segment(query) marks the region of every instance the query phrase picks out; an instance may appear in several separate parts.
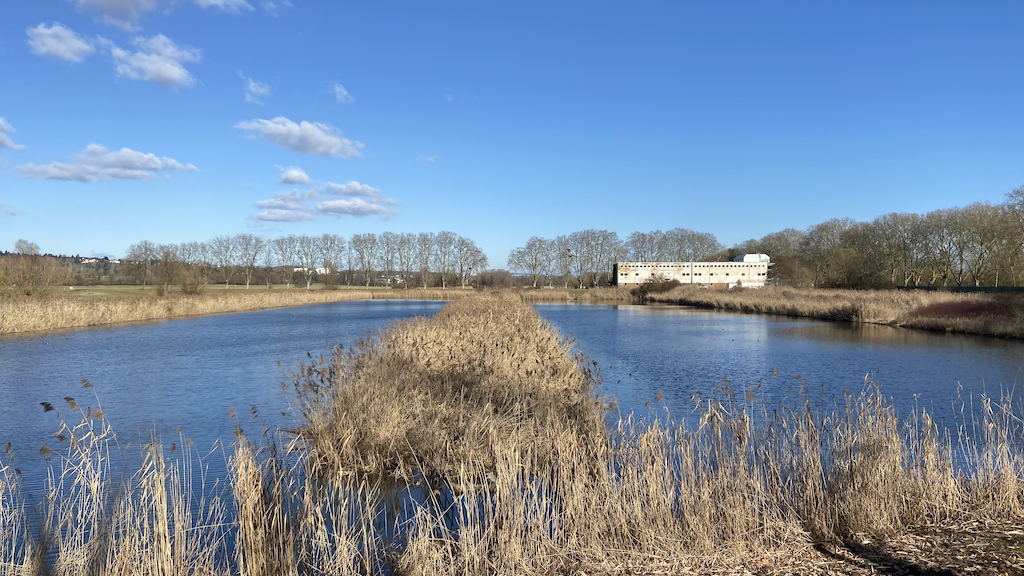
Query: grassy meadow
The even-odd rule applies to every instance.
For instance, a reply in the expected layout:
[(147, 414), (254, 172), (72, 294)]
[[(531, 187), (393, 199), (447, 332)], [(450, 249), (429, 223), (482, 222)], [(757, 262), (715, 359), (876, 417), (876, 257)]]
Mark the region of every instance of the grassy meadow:
[[(65, 414), (50, 451), (52, 473), (38, 513), (26, 505), (22, 487), (10, 461), (0, 458), (0, 574), (401, 574), (406, 575), (759, 573), (763, 574), (1014, 573), (1024, 569), (1024, 458), (1019, 410), (1008, 398), (979, 398), (978, 419), (952, 431), (938, 429), (925, 411), (900, 417), (871, 382), (827, 413), (762, 404), (754, 393), (741, 398), (728, 391), (695, 405), (691, 425), (662, 420), (639, 422), (628, 417), (608, 426), (609, 404), (594, 395), (600, 381), (591, 364), (519, 298), (507, 295), (479, 295), (451, 302), (433, 317), (398, 321), (368, 339), (297, 368), (290, 389), (294, 397), (295, 429), (254, 441), (239, 433), (227, 451), (229, 476), (222, 484), (202, 476), (203, 463), (186, 439), (156, 439), (142, 449), (142, 464), (132, 475), (120, 475), (110, 463), (119, 449), (104, 415), (66, 398), (57, 412)], [(390, 515), (396, 494), (405, 512), (401, 523)]]

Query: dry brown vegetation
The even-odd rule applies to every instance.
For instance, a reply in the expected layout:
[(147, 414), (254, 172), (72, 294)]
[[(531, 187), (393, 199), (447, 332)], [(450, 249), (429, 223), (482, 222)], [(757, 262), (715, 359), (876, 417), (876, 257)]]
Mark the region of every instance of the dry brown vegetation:
[[(258, 310), (333, 302), (378, 299), (435, 300), (453, 300), (472, 294), (473, 290), (428, 288), (424, 289), (261, 290), (212, 290), (200, 295), (143, 296), (139, 295), (123, 296), (121, 292), (103, 292), (102, 297), (85, 298), (74, 296), (32, 297), (0, 297), (0, 335), (7, 334), (76, 328)], [(623, 288), (597, 288), (585, 290), (567, 290), (561, 289), (539, 290), (513, 289), (508, 291), (526, 302), (630, 301), (630, 290)]]
[[(291, 441), (256, 445), (239, 434), (230, 457), (230, 497), (197, 483), (190, 450), (168, 463), (158, 442), (145, 447), (143, 468), (121, 484), (110, 469), (111, 437), (102, 416), (67, 399), (84, 423), (74, 429), (62, 426), (44, 513), (36, 524), (28, 518), (12, 468), (0, 468), (0, 573), (27, 574), (593, 574), (770, 573), (1013, 573), (1023, 571), (1024, 457), (1020, 422), (1007, 399), (982, 398), (977, 423), (949, 434), (922, 412), (903, 420), (872, 384), (828, 413), (765, 406), (753, 396), (740, 400), (728, 391), (695, 407), (691, 424), (627, 419), (605, 428), (606, 406), (592, 397), (595, 375), (529, 306), (508, 295), (470, 298), (451, 303), (433, 318), (398, 322), (357, 346), (300, 368), (293, 382), (302, 426)], [(391, 525), (384, 503), (388, 495), (402, 496), (407, 522)], [(970, 550), (949, 549), (965, 540), (971, 534)]]
[(759, 313), (832, 320), (860, 322), (959, 333), (1015, 338), (1024, 338), (1024, 301), (1017, 295), (997, 295), (926, 291), (808, 289), (781, 287), (768, 287), (757, 289), (710, 290), (691, 286), (681, 286), (667, 292), (649, 294), (649, 301), (697, 306), (750, 313)]
[(114, 298), (94, 298), (56, 297), (34, 298), (20, 297), (0, 298), (0, 334), (8, 334), (95, 326), (257, 310), (344, 301), (379, 299), (449, 300), (465, 296), (471, 292), (456, 289), (396, 290), (301, 290), (211, 291), (202, 295), (177, 295), (162, 297), (143, 296)]

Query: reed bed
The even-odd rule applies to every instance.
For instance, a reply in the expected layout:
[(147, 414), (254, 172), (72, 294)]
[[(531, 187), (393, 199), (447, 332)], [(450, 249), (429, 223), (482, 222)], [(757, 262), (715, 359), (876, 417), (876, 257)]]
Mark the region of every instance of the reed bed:
[[(606, 427), (607, 406), (592, 395), (599, 381), (590, 364), (517, 297), (494, 295), (458, 300), (431, 318), (397, 322), (356, 346), (299, 368), (292, 383), (300, 427), (290, 436), (253, 443), (239, 431), (231, 450), (227, 487), (198, 483), (189, 450), (166, 456), (158, 442), (145, 447), (139, 471), (120, 478), (110, 465), (112, 437), (100, 414), (67, 403), (84, 422), (73, 429), (61, 424), (44, 513), (36, 520), (28, 513), (10, 465), (0, 468), (0, 573), (21, 574), (538, 574), (822, 573), (874, 573), (880, 567), (864, 549), (909, 536), (924, 527), (956, 531), (973, 524), (1004, 526), (1006, 539), (1020, 533), (1024, 503), (1024, 459), (1021, 422), (1010, 398), (982, 398), (978, 419), (955, 430), (940, 430), (925, 411), (901, 418), (873, 383), (823, 414), (808, 406), (768, 407), (753, 393), (741, 399), (725, 388), (716, 399), (701, 400), (683, 422), (623, 419)], [(1010, 550), (1000, 570), (967, 566), (974, 573), (1003, 573), (1024, 568)], [(402, 514), (391, 515), (385, 500), (402, 494)], [(828, 546), (855, 557), (840, 567)], [(905, 566), (927, 565), (919, 546), (914, 554)]]
[(510, 291), (518, 296), (522, 301), (530, 303), (565, 302), (611, 302), (615, 301), (626, 302), (631, 302), (633, 298), (632, 290), (624, 287), (600, 287), (585, 289), (564, 289), (560, 288), (548, 289), (515, 289)]
[(161, 297), (85, 298), (57, 297), (22, 297), (0, 298), (0, 335), (17, 333), (76, 328), (135, 322), (153, 321), (185, 317), (250, 311), (344, 301), (379, 299), (450, 300), (469, 295), (471, 291), (453, 289), (399, 290), (261, 290), (248, 291), (234, 290), (219, 293), (214, 291), (201, 295), (174, 295)]
[(994, 336), (1008, 338), (1024, 338), (1024, 303), (1017, 295), (993, 295), (928, 291), (803, 289), (783, 287), (768, 287), (757, 289), (712, 290), (689, 286), (680, 286), (666, 292), (651, 292), (647, 298), (652, 302), (688, 305), (750, 313), (772, 314), (828, 320), (859, 322), (958, 333)]

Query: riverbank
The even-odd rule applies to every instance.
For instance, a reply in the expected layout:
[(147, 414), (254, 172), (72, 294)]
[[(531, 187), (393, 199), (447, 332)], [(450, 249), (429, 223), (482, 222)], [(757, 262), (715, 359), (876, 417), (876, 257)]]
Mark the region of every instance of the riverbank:
[(295, 289), (282, 290), (255, 289), (250, 291), (240, 290), (212, 290), (205, 294), (196, 296), (176, 295), (165, 296), (147, 295), (121, 296), (117, 293), (104, 293), (95, 297), (65, 296), (0, 298), (0, 335), (98, 326), (260, 310), (344, 301), (380, 299), (435, 300), (452, 300), (471, 294), (471, 290), (449, 289), (420, 289), (398, 290), (368, 289), (312, 290)]
[(1024, 339), (1024, 300), (1015, 295), (999, 295), (927, 291), (802, 289), (782, 287), (722, 290), (703, 289), (693, 286), (680, 286), (665, 292), (652, 292), (647, 296), (651, 302), (694, 306), (748, 313), (772, 314), (825, 320), (857, 322), (926, 330), (1017, 339)]
[[(1003, 574), (1024, 571), (1024, 456), (1010, 399), (984, 398), (969, 437), (937, 428), (924, 411), (902, 421), (880, 391), (870, 383), (826, 414), (766, 404), (753, 389), (742, 401), (728, 391), (700, 402), (686, 423), (624, 419), (606, 427), (607, 406), (592, 396), (596, 381), (591, 362), (569, 346), (529, 305), (510, 295), (478, 295), (453, 302), (434, 315), (396, 322), (355, 346), (298, 366), (293, 383), (298, 435), (260, 434), (256, 409), (233, 415), (239, 431), (228, 452), (228, 476), (200, 481), (202, 466), (186, 438), (165, 438), (140, 447), (144, 464), (132, 475), (110, 466), (116, 440), (103, 414), (69, 397), (44, 404), (38, 416), (61, 421), (41, 456), (0, 454), (0, 574), (395, 574), (428, 576), (466, 574)], [(40, 495), (43, 508), (36, 512), (26, 504), (14, 462), (46, 455), (54, 470)]]
[[(298, 288), (268, 290), (262, 287), (245, 290), (239, 288), (227, 289), (212, 289), (201, 295), (190, 296), (182, 295), (158, 296), (154, 288), (130, 287), (85, 288), (58, 296), (0, 298), (0, 335), (91, 327), (118, 324), (261, 310), (345, 301), (381, 299), (428, 300), (446, 301), (462, 298), (475, 292), (470, 289), (451, 288), (405, 289), (324, 289), (306, 290)], [(624, 288), (599, 288), (586, 290), (566, 289), (527, 290), (523, 289), (503, 290), (527, 302), (556, 302), (631, 301), (631, 292)]]

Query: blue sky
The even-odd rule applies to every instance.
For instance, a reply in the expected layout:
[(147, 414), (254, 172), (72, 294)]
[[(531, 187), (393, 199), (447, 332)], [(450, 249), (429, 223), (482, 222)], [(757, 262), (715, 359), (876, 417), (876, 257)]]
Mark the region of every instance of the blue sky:
[(496, 266), (504, 266), (508, 251), (534, 235), (549, 237), (591, 227), (627, 233), (681, 227), (712, 233), (727, 244), (840, 216), (866, 220), (891, 211), (921, 212), (980, 201), (999, 202), (1005, 193), (1024, 183), (1024, 3), (1018, 2), (409, 2), (269, 0), (41, 0), (3, 3), (0, 13), (0, 249), (26, 237), (48, 252), (120, 255), (134, 241), (178, 242), (246, 231), (267, 235), (451, 230), (476, 240)]

